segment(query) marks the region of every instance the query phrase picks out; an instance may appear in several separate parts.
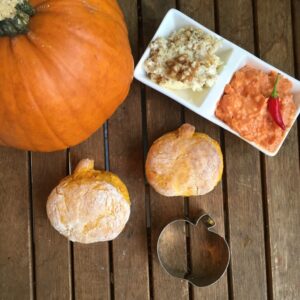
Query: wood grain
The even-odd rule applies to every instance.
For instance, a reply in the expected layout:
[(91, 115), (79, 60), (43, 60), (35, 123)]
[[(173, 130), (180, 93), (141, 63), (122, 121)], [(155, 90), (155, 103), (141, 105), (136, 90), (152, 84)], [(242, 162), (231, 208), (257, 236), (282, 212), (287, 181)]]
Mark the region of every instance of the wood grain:
[(29, 188), (28, 155), (26, 152), (1, 147), (0, 150), (0, 240), (0, 299), (6, 300), (11, 299), (29, 299), (33, 297), (32, 291), (31, 272), (31, 250), (29, 216)]
[[(173, 278), (162, 269), (157, 259), (156, 248), (158, 236), (165, 225), (173, 220), (184, 216), (184, 202), (183, 198), (167, 198), (159, 195), (152, 188), (150, 191), (151, 232), (153, 287), (153, 293), (154, 299), (188, 299), (188, 287), (187, 283)], [(147, 122), (149, 145), (157, 138), (168, 131), (175, 129), (181, 125), (181, 107), (173, 101), (150, 89), (146, 89)], [(162, 19), (169, 9), (175, 6), (175, 1), (144, 0), (142, 3), (144, 38), (145, 46), (149, 42)], [(186, 247), (185, 240), (183, 240), (181, 249), (174, 253), (174, 262), (184, 259), (186, 255)]]
[(51, 225), (47, 217), (46, 210), (46, 202), (49, 195), (52, 190), (67, 173), (67, 168), (66, 151), (51, 153), (32, 153), (32, 192), (33, 210), (34, 232), (35, 258), (36, 280), (36, 295), (37, 299), (69, 299), (71, 288), (69, 284), (69, 267), (68, 240), (57, 232)]
[[(268, 208), (268, 218), (269, 226), (272, 280), (271, 288), (273, 299), (298, 299), (300, 295), (299, 275), (300, 263), (298, 258), (300, 251), (300, 237), (299, 233), (300, 221), (300, 204), (299, 200), (300, 188), (299, 155), (297, 128), (295, 125), (290, 132), (288, 137), (278, 155), (273, 158), (265, 158), (266, 184), (266, 193)], [(292, 75), (294, 72), (294, 68), (291, 20), (291, 10), (290, 1), (270, 0), (257, 2), (258, 41), (259, 51), (262, 58), (282, 70)]]
[[(225, 135), (226, 169), (227, 187), (230, 242), (232, 257), (231, 256), (232, 276), (232, 293), (234, 298), (239, 299), (265, 299), (267, 296), (266, 273), (264, 238), (264, 225), (261, 189), (260, 158), (259, 152), (252, 147), (226, 131)], [(254, 34), (253, 25), (252, 0), (230, 0), (228, 1), (219, 1), (219, 29), (222, 36), (251, 52), (254, 52)], [(234, 6), (234, 13), (232, 9)]]
[[(116, 173), (125, 183), (128, 188), (131, 200), (131, 214), (130, 219), (123, 232), (113, 243), (114, 286), (114, 291), (115, 299), (149, 299), (149, 285), (147, 241), (145, 198), (145, 190), (143, 170), (143, 150), (142, 127), (141, 104), (141, 94), (140, 87), (137, 82), (133, 82), (130, 92), (124, 103), (117, 111), (109, 121), (109, 153), (110, 167), (111, 171)], [(134, 57), (137, 59), (138, 45), (138, 28), (137, 5), (136, 0), (120, 1), (126, 19)], [(134, 274), (134, 281), (128, 273)]]
[[(216, 229), (218, 233), (224, 236), (224, 220), (223, 203), (222, 182), (212, 192), (204, 196), (198, 197), (193, 197), (189, 199), (189, 215), (194, 219), (199, 217), (200, 208), (211, 214), (217, 225)], [(213, 30), (215, 29), (215, 18), (214, 5), (213, 1), (207, 0), (203, 1), (191, 0), (182, 0), (179, 2), (180, 6), (180, 10), (205, 26)], [(227, 282), (227, 277), (226, 274), (215, 284), (204, 289), (202, 288), (193, 287), (193, 299), (228, 299)], [(191, 111), (186, 109), (185, 112), (185, 121), (194, 125), (197, 131), (203, 132), (220, 142), (220, 128), (205, 120)], [(202, 240), (196, 234), (191, 234), (190, 244), (191, 254), (191, 260), (196, 261), (199, 254), (198, 250)], [(192, 231), (192, 233), (197, 233), (197, 231)]]
[[(108, 242), (103, 242), (87, 245), (76, 243), (73, 244), (74, 258), (74, 275), (75, 297), (77, 299), (87, 300), (91, 299), (110, 299), (110, 276), (109, 255)], [(94, 159), (95, 163), (95, 168), (103, 170), (105, 168), (104, 159), (104, 151), (103, 130), (101, 127), (96, 133), (83, 143), (70, 149), (71, 169), (72, 171), (81, 159), (88, 158)]]

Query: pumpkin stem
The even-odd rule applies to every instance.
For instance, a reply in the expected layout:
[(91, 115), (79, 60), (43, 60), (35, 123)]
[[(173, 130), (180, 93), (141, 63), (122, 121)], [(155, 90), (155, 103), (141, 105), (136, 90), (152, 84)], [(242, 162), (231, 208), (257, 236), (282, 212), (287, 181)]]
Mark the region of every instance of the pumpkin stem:
[(30, 3), (26, 0), (0, 0), (0, 37), (5, 36), (13, 37), (19, 34), (24, 34), (28, 32), (28, 25), (31, 17), (35, 14), (35, 10)]

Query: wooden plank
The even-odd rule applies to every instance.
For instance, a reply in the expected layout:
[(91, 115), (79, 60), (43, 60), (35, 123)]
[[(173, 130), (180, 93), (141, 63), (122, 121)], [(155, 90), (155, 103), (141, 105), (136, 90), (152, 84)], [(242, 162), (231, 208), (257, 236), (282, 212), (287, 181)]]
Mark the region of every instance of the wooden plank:
[[(184, 199), (179, 197), (173, 198), (167, 198), (159, 195), (151, 188), (149, 193), (151, 212), (151, 238), (152, 260), (152, 275), (153, 295), (154, 299), (188, 299), (189, 295), (187, 283), (171, 277), (162, 269), (157, 259), (156, 248), (158, 236), (165, 225), (173, 220), (184, 216)], [(157, 138), (168, 131), (175, 129), (181, 125), (181, 107), (173, 101), (151, 89), (146, 89), (147, 122), (149, 145)], [(144, 46), (145, 47), (153, 35), (164, 16), (170, 8), (175, 7), (175, 1), (144, 0), (142, 2)], [(186, 256), (185, 241), (182, 241), (182, 247), (174, 257), (174, 263), (180, 254)]]
[[(146, 215), (145, 202), (145, 190), (143, 170), (143, 147), (140, 85), (134, 82), (131, 87), (130, 92), (126, 100), (109, 121), (108, 137), (109, 141), (109, 153), (110, 167), (111, 171), (116, 173), (124, 182), (128, 188), (131, 200), (131, 215), (129, 221), (121, 235), (112, 244), (113, 254), (114, 284), (114, 295), (115, 299), (149, 299), (149, 281), (148, 264), (147, 241)], [(121, 1), (120, 4), (126, 18), (133, 54), (136, 61), (138, 50), (138, 21), (137, 0)], [(132, 276), (128, 276), (129, 271)]]
[(32, 153), (32, 190), (33, 210), (34, 232), (35, 256), (36, 282), (36, 293), (37, 299), (69, 299), (71, 288), (69, 284), (69, 265), (68, 240), (58, 233), (51, 225), (47, 217), (46, 210), (46, 203), (48, 196), (52, 190), (67, 173), (67, 159), (65, 151), (51, 153)]
[[(102, 242), (88, 245), (73, 243), (74, 259), (74, 275), (75, 297), (77, 299), (110, 299), (110, 277), (109, 254), (109, 247), (108, 242)], [(101, 127), (93, 136), (83, 143), (70, 149), (71, 167), (72, 171), (80, 160), (86, 158), (90, 158), (95, 160), (95, 169), (105, 169), (104, 158), (104, 151), (103, 130)]]
[[(216, 229), (218, 233), (224, 236), (224, 218), (223, 203), (222, 182), (212, 192), (204, 196), (198, 197), (193, 197), (189, 199), (189, 215), (194, 219), (199, 216), (200, 208), (211, 214), (217, 224)], [(180, 10), (205, 26), (213, 30), (215, 29), (214, 18), (215, 20), (214, 11), (214, 5), (213, 1), (207, 0), (203, 1), (193, 0), (180, 0)], [(227, 282), (227, 277), (225, 274), (222, 279), (215, 284), (204, 289), (202, 288), (193, 287), (193, 299), (228, 299)], [(216, 126), (197, 115), (191, 111), (185, 109), (185, 121), (194, 125), (197, 131), (203, 132), (220, 142), (220, 129)], [(199, 256), (198, 249), (201, 242), (198, 236), (192, 234), (190, 240), (191, 258), (192, 262), (197, 260), (198, 254)]]
[[(293, 36), (294, 52), (295, 70), (295, 74), (297, 79), (300, 80), (300, 29), (299, 31), (300, 25), (300, 20), (297, 13), (298, 12), (300, 11), (300, 0), (292, 0), (292, 8), (293, 28)], [(299, 158), (300, 156), (300, 120), (298, 117), (298, 138)]]
[(299, 15), (296, 13), (300, 11), (300, 0), (292, 0), (292, 7), (293, 27), (293, 34), (294, 40), (293, 38), (294, 48), (295, 52), (294, 50), (295, 58), (294, 56), (295, 64), (295, 72), (298, 79), (300, 78), (300, 28), (300, 22)]
[[(225, 134), (226, 167), (229, 223), (230, 241), (232, 257), (231, 259), (232, 273), (232, 293), (235, 299), (265, 299), (267, 294), (265, 253), (264, 240), (264, 228), (263, 209), (261, 191), (260, 156), (258, 151), (238, 138), (227, 132)], [(249, 51), (254, 53), (254, 34), (253, 25), (252, 0), (241, 1), (228, 0), (230, 1), (219, 1), (219, 18), (220, 34)], [(234, 18), (231, 12), (234, 6)]]
[(29, 185), (28, 154), (25, 152), (1, 147), (0, 152), (0, 244), (0, 299), (28, 299), (33, 298), (31, 276), (32, 272), (31, 265), (31, 241), (29, 221), (30, 220), (29, 213)]
[[(273, 299), (299, 299), (299, 276), (300, 260), (296, 258), (300, 252), (300, 236), (298, 231), (300, 226), (300, 210), (299, 193), (300, 195), (299, 150), (297, 128), (295, 125), (290, 132), (288, 138), (277, 156), (273, 158), (265, 158), (266, 183), (266, 195), (268, 207), (268, 219), (270, 242), (270, 260), (272, 280), (270, 287), (272, 293)], [(293, 75), (294, 69), (291, 18), (291, 1), (269, 0), (257, 2), (257, 9), (258, 35), (259, 39), (258, 43), (260, 56), (265, 60), (282, 70)]]

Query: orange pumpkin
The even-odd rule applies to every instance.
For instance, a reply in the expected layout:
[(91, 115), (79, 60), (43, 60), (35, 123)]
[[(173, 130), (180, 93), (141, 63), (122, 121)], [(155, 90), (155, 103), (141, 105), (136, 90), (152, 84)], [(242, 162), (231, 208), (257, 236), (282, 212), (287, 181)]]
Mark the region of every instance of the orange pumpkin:
[(66, 148), (79, 143), (87, 138), (103, 124), (112, 114), (121, 103), (127, 95), (133, 75), (133, 61), (129, 43), (127, 30), (121, 10), (115, 0), (29, 0), (11, 0), (20, 3), (5, 16), (5, 10), (0, 11), (0, 57), (0, 144), (23, 149), (37, 151), (52, 151)]

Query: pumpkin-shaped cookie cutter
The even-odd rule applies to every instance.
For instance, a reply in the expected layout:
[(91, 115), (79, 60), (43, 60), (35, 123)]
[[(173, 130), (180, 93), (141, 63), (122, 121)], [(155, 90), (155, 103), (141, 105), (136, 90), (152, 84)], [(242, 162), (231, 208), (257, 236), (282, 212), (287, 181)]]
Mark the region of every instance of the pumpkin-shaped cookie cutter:
[[(174, 220), (165, 226), (159, 236), (157, 244), (157, 253), (160, 264), (167, 273), (174, 277), (186, 280), (195, 286), (199, 287), (203, 287), (211, 285), (218, 281), (226, 271), (230, 260), (230, 250), (228, 244), (225, 239), (211, 229), (215, 226), (214, 220), (202, 210), (200, 216), (196, 222), (186, 218)], [(197, 239), (196, 246), (190, 243), (190, 253), (193, 253), (198, 258), (198, 262), (193, 261), (193, 255), (190, 255), (191, 263), (192, 267), (187, 268), (187, 256), (182, 255), (183, 245), (178, 243), (186, 243), (185, 237), (187, 232), (190, 232), (190, 228), (194, 231), (193, 236)], [(180, 255), (176, 255), (180, 252)]]

